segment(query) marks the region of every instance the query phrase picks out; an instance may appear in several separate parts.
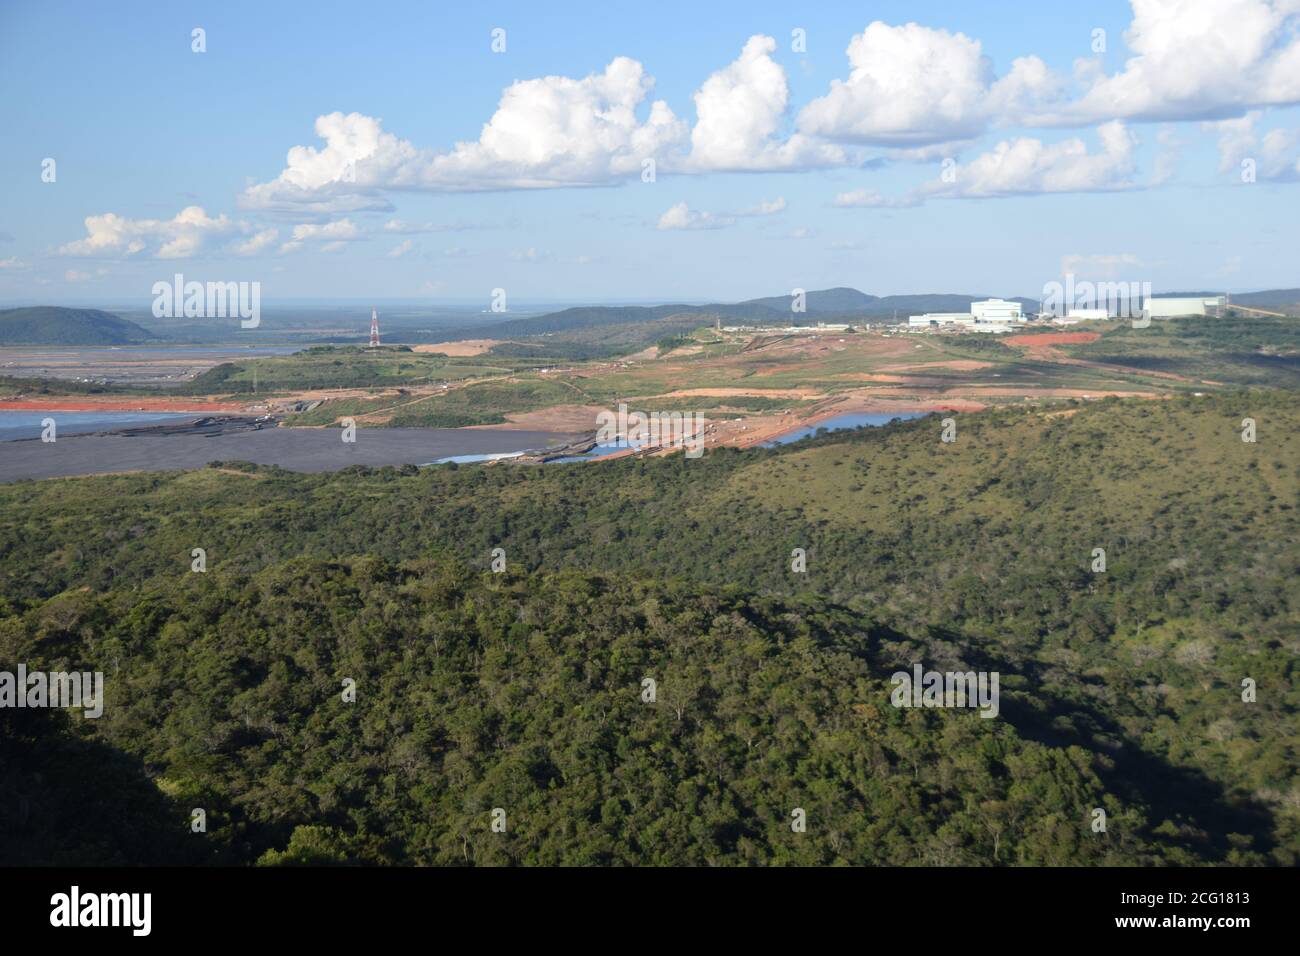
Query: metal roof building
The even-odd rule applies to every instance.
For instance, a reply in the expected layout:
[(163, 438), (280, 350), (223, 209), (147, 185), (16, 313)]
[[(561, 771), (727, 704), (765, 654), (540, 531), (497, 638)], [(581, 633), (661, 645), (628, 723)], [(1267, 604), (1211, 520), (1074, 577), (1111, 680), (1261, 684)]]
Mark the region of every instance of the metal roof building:
[(929, 313), (909, 317), (908, 328), (938, 328), (954, 326), (977, 332), (1005, 332), (1015, 326), (1024, 324), (1025, 320), (1020, 302), (998, 299), (971, 302), (969, 313)]
[(1226, 305), (1226, 296), (1210, 296), (1206, 297), (1149, 297), (1144, 300), (1144, 307), (1152, 318), (1166, 318), (1182, 316), (1194, 316), (1221, 315)]

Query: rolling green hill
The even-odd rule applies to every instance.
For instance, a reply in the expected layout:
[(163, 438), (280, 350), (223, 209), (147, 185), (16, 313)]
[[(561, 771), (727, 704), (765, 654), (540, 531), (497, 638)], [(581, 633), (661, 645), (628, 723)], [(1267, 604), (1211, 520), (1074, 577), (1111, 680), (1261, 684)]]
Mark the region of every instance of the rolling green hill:
[[(110, 670), (109, 700), (92, 740), (139, 770), (113, 798), (124, 818), (96, 823), (133, 837), (131, 844), (91, 843), (82, 853), (136, 861), (171, 852), (192, 806), (206, 809), (208, 832), (194, 841), (213, 862), (594, 865), (1153, 863), (1189, 858), (1191, 847), (1149, 835), (1148, 810), (1131, 797), (1109, 791), (1096, 772), (1106, 758), (1079, 747), (1058, 749), (1024, 738), (1010, 724), (943, 710), (907, 711), (889, 707), (890, 632), (824, 602), (759, 600), (714, 590), (570, 572), (523, 576), (474, 574), (447, 562), (389, 563), (365, 558), (346, 562), (293, 562), (247, 576), (215, 574), (94, 596), (70, 594), (6, 624), (2, 659), (73, 659)], [(65, 715), (38, 715), (39, 731), (0, 746), (23, 770), (0, 785), (0, 799), (26, 800), (27, 822), (49, 831), (37, 744), (67, 753)], [(83, 776), (54, 789), (62, 804), (89, 797), (104, 781)], [(1081, 824), (1097, 804), (1111, 808), (1110, 831), (1098, 840)], [(0, 845), (0, 863), (48, 860), (48, 845), (15, 859), (26, 843)], [(788, 823), (797, 807), (810, 821), (807, 833), (794, 833)], [(493, 809), (505, 811), (506, 833), (490, 830)], [(343, 680), (356, 681), (356, 702), (343, 701)], [(5, 710), (0, 720), (20, 725), (26, 713)], [(642, 699), (647, 676), (656, 683), (654, 701)], [(149, 800), (146, 767), (162, 795)], [(169, 703), (164, 687), (185, 691)]]
[[(855, 289), (840, 287), (835, 289), (811, 291), (806, 294), (805, 301), (808, 313), (834, 313), (839, 314), (864, 313), (879, 300), (877, 296), (866, 294)], [(759, 298), (746, 301), (742, 305), (760, 306), (781, 313), (790, 312), (791, 295), (786, 295)]]
[(115, 345), (138, 344), (154, 341), (158, 338), (139, 325), (104, 311), (47, 306), (0, 310), (0, 345)]

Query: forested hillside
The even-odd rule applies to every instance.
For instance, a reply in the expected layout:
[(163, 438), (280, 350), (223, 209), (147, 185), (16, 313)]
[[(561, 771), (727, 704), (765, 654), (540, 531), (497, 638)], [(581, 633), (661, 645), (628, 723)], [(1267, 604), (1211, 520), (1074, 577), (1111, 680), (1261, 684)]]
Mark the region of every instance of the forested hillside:
[(156, 336), (137, 324), (113, 314), (99, 310), (46, 306), (0, 310), (0, 345), (119, 345), (141, 343), (155, 340)]
[[(105, 669), (112, 691), (94, 737), (154, 770), (181, 823), (194, 806), (207, 810), (209, 833), (193, 840), (213, 862), (312, 862), (625, 864), (826, 863), (1111, 863), (1195, 859), (1186, 841), (1151, 836), (1147, 811), (1129, 795), (1110, 794), (1095, 773), (1109, 758), (1077, 747), (1058, 749), (1024, 739), (1008, 723), (944, 711), (902, 711), (888, 706), (889, 633), (864, 618), (816, 601), (787, 602), (572, 572), (496, 577), (434, 561), (395, 566), (373, 557), (347, 562), (296, 562), (247, 576), (221, 573), (150, 586), (144, 593), (68, 594), (3, 628), (3, 657)], [(119, 853), (152, 859), (167, 833), (161, 826)], [(1109, 833), (1095, 836), (1084, 826), (1094, 805), (1110, 810)], [(21, 773), (6, 799), (29, 796), (30, 818), (44, 813)], [(139, 793), (129, 818), (157, 822), (147, 793)], [(795, 807), (808, 813), (809, 831), (798, 835), (787, 824)], [(506, 833), (491, 832), (488, 817), (498, 807), (506, 811)], [(342, 679), (357, 682), (356, 703), (343, 700)], [(645, 677), (656, 681), (657, 700), (642, 700)], [(103, 781), (86, 779), (85, 800)]]
[[(1297, 393), (1272, 391), (957, 415), (957, 442), (941, 443), (937, 417), (765, 449), (605, 464), (388, 469), (309, 476), (236, 465), (190, 473), (31, 482), (0, 487), (0, 660), (96, 665), (109, 675), (109, 707), (99, 723), (55, 715), (46, 731), (67, 747), (94, 744), (118, 770), (156, 779), (170, 805), (160, 809), (142, 786), (140, 814), (184, 824), (192, 806), (211, 806), (204, 858), (235, 861), (570, 862), (1233, 862), (1293, 865), (1300, 860), (1297, 691), (1300, 455)], [(889, 707), (887, 675), (918, 660), (930, 667), (1002, 673), (1002, 715)], [(35, 775), (45, 750), (10, 740)], [(492, 807), (508, 810), (506, 839), (487, 828)], [(27, 806), (39, 806), (40, 783), (17, 776)], [(1109, 832), (1093, 834), (1087, 813), (1105, 806)], [(808, 833), (789, 831), (791, 808), (808, 810)], [(658, 680), (659, 703), (642, 704), (640, 680)], [(358, 680), (357, 704), (340, 701), (342, 678)], [(207, 549), (208, 573), (189, 571), (194, 547)], [(506, 575), (486, 570), (496, 547), (508, 556)], [(792, 549), (807, 551), (807, 573), (791, 572)], [(1242, 418), (1256, 420), (1257, 442), (1241, 441)], [(1242, 701), (1244, 679), (1258, 686), (1254, 702)]]

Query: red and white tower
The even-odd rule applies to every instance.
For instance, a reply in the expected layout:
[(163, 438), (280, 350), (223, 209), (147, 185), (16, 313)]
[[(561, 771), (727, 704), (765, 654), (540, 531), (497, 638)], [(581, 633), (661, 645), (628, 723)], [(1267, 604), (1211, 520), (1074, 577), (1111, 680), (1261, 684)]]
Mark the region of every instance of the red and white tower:
[(373, 348), (380, 346), (380, 338), (377, 314), (377, 310), (372, 307), (372, 313), (369, 346)]

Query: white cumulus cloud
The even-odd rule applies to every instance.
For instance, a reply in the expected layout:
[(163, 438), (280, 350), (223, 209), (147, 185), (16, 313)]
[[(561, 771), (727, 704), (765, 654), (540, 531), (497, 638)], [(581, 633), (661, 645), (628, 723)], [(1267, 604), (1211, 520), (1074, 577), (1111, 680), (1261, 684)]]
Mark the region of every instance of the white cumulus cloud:
[(641, 172), (642, 161), (685, 139), (686, 127), (661, 100), (651, 103), (644, 122), (636, 114), (655, 84), (637, 60), (616, 56), (602, 72), (579, 79), (555, 76), (516, 81), (504, 90), (497, 109), (476, 141), (458, 143), (447, 152), (423, 150), (383, 129), (381, 120), (358, 113), (319, 116), (314, 127), (325, 146), (294, 146), (288, 153), (286, 168), (273, 181), (249, 187), (240, 199), (244, 207), (309, 214), (389, 207), (376, 191), (389, 188), (440, 191), (461, 191), (605, 185)]
[(676, 204), (664, 212), (658, 220), (657, 226), (658, 230), (685, 230), (716, 229), (732, 225), (735, 221), (733, 217), (715, 215), (705, 211), (691, 210), (685, 201)]
[(231, 220), (223, 214), (214, 218), (209, 216), (201, 206), (184, 207), (172, 220), (132, 219), (112, 213), (85, 217), (84, 223), (87, 234), (84, 238), (67, 243), (57, 248), (60, 254), (70, 256), (103, 257), (117, 258), (133, 256), (152, 247), (154, 257), (163, 259), (188, 258), (205, 249), (212, 238), (250, 231), (249, 224)]
[(1007, 75), (997, 78), (977, 39), (912, 23), (896, 27), (876, 20), (852, 38), (846, 51), (852, 71), (846, 80), (834, 80), (828, 93), (808, 103), (798, 117), (800, 131), (838, 141), (896, 147), (912, 147), (978, 136), (994, 121), (1008, 120), (1033, 105), (1053, 100), (1060, 94), (1061, 82), (1037, 56), (1016, 59)]
[(1095, 76), (1087, 91), (1054, 120), (1075, 123), (1118, 118), (1134, 120), (1184, 120), (1228, 118), (1256, 106), (1300, 103), (1300, 4), (1293, 0), (1132, 0), (1133, 20), (1124, 36), (1133, 53), (1119, 73)]
[(1097, 128), (1101, 151), (1090, 152), (1086, 143), (1077, 137), (1050, 144), (1038, 139), (1024, 137), (1000, 142), (993, 149), (956, 168), (954, 182), (935, 181), (926, 185), (922, 192), (935, 196), (977, 198), (1031, 194), (1115, 190), (1133, 188), (1135, 136), (1121, 123), (1114, 120)]
[(789, 90), (784, 69), (771, 58), (777, 44), (771, 36), (756, 35), (749, 38), (736, 61), (712, 74), (694, 95), (697, 121), (691, 132), (691, 149), (683, 167), (691, 171), (800, 169), (844, 164), (846, 156), (841, 148), (812, 140), (798, 133), (783, 141), (777, 135), (789, 102)]

